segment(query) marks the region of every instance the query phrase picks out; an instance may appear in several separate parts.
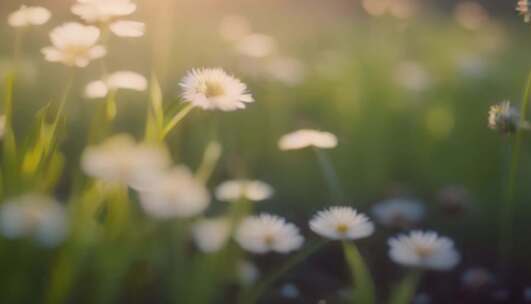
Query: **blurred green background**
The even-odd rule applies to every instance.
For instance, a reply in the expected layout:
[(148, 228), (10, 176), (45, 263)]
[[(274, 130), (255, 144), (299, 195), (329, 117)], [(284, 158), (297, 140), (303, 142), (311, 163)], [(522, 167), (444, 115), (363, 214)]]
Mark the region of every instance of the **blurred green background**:
[[(333, 204), (350, 204), (364, 211), (381, 199), (398, 195), (417, 197), (425, 203), (429, 211), (423, 226), (453, 237), (463, 254), (463, 264), (495, 265), (496, 259), (499, 216), (511, 138), (487, 129), (487, 113), (490, 105), (506, 99), (518, 104), (521, 100), (526, 77), (531, 65), (530, 27), (513, 11), (517, 1), (483, 1), (479, 9), (458, 9), (459, 2), (411, 1), (412, 9), (404, 16), (387, 10), (382, 14), (372, 11), (369, 4), (356, 1), (197, 1), (143, 0), (134, 18), (147, 23), (146, 37), (138, 39), (112, 40), (107, 61), (110, 70), (134, 70), (149, 76), (153, 73), (161, 80), (167, 105), (179, 103), (179, 82), (184, 73), (194, 67), (222, 67), (247, 83), (257, 102), (243, 111), (228, 113), (195, 111), (168, 139), (175, 161), (197, 167), (206, 143), (215, 139), (222, 143), (225, 152), (210, 187), (228, 178), (243, 177), (257, 178), (272, 184), (276, 191), (274, 199), (257, 208), (284, 215), (304, 227), (307, 218), (321, 207)], [(70, 1), (26, 1), (46, 7), (53, 11), (52, 22), (24, 36), (24, 72), (15, 92), (15, 131), (21, 134), (27, 132), (37, 109), (52, 100), (58, 99), (66, 74), (62, 66), (45, 62), (38, 50), (48, 44), (47, 30), (63, 22), (76, 19), (69, 11)], [(314, 128), (332, 132), (339, 137), (339, 148), (328, 151), (346, 194), (346, 202), (334, 202), (311, 151), (280, 152), (277, 147), (279, 136), (303, 127)], [(81, 97), (85, 83), (99, 77), (97, 63), (77, 72), (73, 97), (69, 99), (70, 122), (63, 149), (66, 153), (69, 173), (77, 170), (80, 154), (86, 143), (86, 131), (94, 101)], [(531, 191), (530, 144), (525, 140), (518, 183), (515, 245), (511, 264), (523, 274), (522, 283), (531, 280), (525, 273), (531, 273), (529, 224)], [(148, 97), (146, 93), (119, 92), (116, 131), (142, 135)], [(230, 21), (243, 19), (248, 22), (252, 32), (268, 35), (275, 46), (261, 58), (244, 55), (234, 43), (223, 38), (219, 31), (230, 31)], [(472, 194), (472, 207), (464, 214), (448, 217), (436, 203), (436, 193), (447, 185), (462, 185)], [(0, 73), (4, 75), (9, 66), (13, 35), (12, 28), (3, 25), (0, 29)], [(18, 7), (22, 2), (11, 0), (0, 3), (0, 20)], [(375, 255), (385, 258), (385, 238), (372, 239), (370, 247), (382, 252)], [(57, 194), (64, 196), (69, 190), (71, 174), (67, 173)]]

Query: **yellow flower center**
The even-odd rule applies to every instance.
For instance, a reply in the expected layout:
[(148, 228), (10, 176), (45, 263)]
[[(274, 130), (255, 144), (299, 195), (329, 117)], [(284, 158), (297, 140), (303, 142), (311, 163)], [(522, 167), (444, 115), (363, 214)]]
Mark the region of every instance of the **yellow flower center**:
[(433, 256), (433, 249), (432, 247), (419, 245), (415, 249), (417, 255), (422, 258), (426, 258), (431, 256), (432, 254)]
[(221, 96), (225, 94), (225, 90), (222, 84), (218, 82), (209, 81), (205, 81), (202, 86), (201, 90), (205, 95), (208, 98), (212, 98)]
[(274, 240), (274, 239), (273, 235), (269, 234), (266, 234), (264, 238), (264, 243), (265, 241), (266, 245), (270, 247), (273, 246)]
[(348, 225), (344, 224), (339, 224), (336, 226), (336, 230), (338, 233), (343, 235), (347, 233), (349, 229)]

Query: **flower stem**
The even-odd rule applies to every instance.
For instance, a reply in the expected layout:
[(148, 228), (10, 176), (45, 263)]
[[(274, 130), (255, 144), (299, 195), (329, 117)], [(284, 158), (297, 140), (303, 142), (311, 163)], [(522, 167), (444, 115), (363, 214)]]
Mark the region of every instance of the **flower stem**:
[[(515, 204), (515, 194), (516, 190), (520, 156), (520, 152), (524, 136), (525, 129), (518, 128), (512, 145), (511, 156), (508, 180), (504, 197), (505, 205), (501, 211), (501, 223), (500, 228), (501, 232), (500, 239), (500, 245), (502, 264), (506, 264), (512, 249), (513, 242), (512, 238), (513, 232), (512, 233), (513, 227), (512, 223), (514, 214)], [(529, 100), (531, 88), (531, 71), (528, 76), (526, 87), (525, 86), (520, 112), (520, 125), (524, 125), (527, 120), (527, 116)]]
[(293, 256), (285, 263), (273, 272), (267, 276), (253, 288), (248, 291), (243, 293), (238, 303), (243, 304), (251, 304), (256, 303), (262, 294), (274, 283), (281, 277), (296, 266), (305, 260), (305, 259), (325, 245), (327, 243), (324, 241), (316, 241), (308, 246), (297, 254)]
[(191, 111), (194, 107), (191, 103), (184, 107), (178, 112), (174, 115), (172, 119), (168, 122), (162, 131), (160, 138), (162, 140), (166, 137), (171, 130), (177, 126), (179, 122), (183, 120)]
[(342, 242), (345, 257), (348, 263), (350, 268), (354, 286), (353, 289), (353, 303), (359, 303), (370, 304), (375, 303), (374, 285), (372, 277), (369, 270), (366, 265), (362, 256), (356, 246), (352, 243), (345, 241)]
[(210, 177), (215, 169), (221, 155), (222, 151), (221, 145), (217, 142), (213, 141), (215, 142), (210, 142), (207, 146), (203, 155), (203, 158), (199, 167), (196, 174), (197, 179), (201, 181), (202, 183), (207, 184)]
[(315, 153), (319, 164), (332, 197), (337, 200), (341, 201), (345, 198), (344, 193), (341, 186), (335, 169), (329, 157), (325, 152), (317, 148), (313, 148)]
[(390, 298), (389, 303), (392, 304), (407, 304), (411, 303), (418, 285), (420, 281), (422, 274), (421, 270), (414, 270), (407, 274), (406, 276), (397, 286), (393, 291)]

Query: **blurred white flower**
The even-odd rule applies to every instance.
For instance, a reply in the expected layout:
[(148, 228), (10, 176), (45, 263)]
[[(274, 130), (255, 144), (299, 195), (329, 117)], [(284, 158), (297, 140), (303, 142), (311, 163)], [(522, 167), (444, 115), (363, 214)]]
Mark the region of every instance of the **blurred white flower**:
[(87, 147), (83, 153), (81, 161), (81, 165), (84, 172), (88, 175), (102, 180), (108, 182), (126, 184), (134, 188), (141, 188), (145, 183), (158, 176), (169, 166), (170, 160), (166, 150), (157, 146), (152, 146), (145, 144), (137, 144), (131, 136), (127, 135), (117, 135), (107, 139), (99, 145)]
[(47, 247), (52, 247), (57, 245), (65, 239), (67, 232), (67, 226), (66, 213), (62, 205), (51, 198), (30, 194), (13, 199), (4, 203), (0, 208), (0, 231), (6, 238), (15, 239), (26, 237), (32, 237), (41, 245)]
[(85, 21), (89, 23), (106, 23), (111, 22), (119, 18), (132, 14), (136, 9), (136, 5), (129, 0), (78, 0), (76, 4), (73, 5), (71, 9), (72, 13), (79, 16)]
[(106, 53), (106, 49), (102, 46), (96, 44), (100, 36), (100, 31), (97, 27), (91, 26), (87, 26), (77, 23), (66, 23), (52, 30), (50, 37), (53, 46), (43, 48), (42, 52), (47, 60), (53, 62), (60, 62), (66, 65), (72, 66), (83, 67), (87, 66), (91, 60), (103, 57)]
[(245, 17), (237, 15), (230, 15), (224, 17), (221, 22), (219, 26), (219, 32), (222, 37), (223, 38), (228, 41), (236, 41), (248, 35), (251, 31), (251, 27), (248, 21)]
[(337, 240), (349, 239), (354, 240), (369, 237), (374, 231), (374, 226), (367, 216), (349, 207), (330, 207), (330, 208), (320, 211), (310, 220), (309, 224), (312, 231), (326, 238)]
[(247, 260), (240, 260), (237, 265), (237, 276), (241, 284), (245, 286), (250, 286), (254, 284), (258, 279), (260, 275), (260, 271), (259, 270), (254, 263), (251, 262)]
[(161, 219), (178, 218), (186, 218), (198, 215), (206, 209), (210, 202), (210, 194), (204, 185), (196, 179), (187, 167), (183, 166), (177, 166), (169, 172), (154, 179), (148, 184), (139, 190), (141, 204), (146, 213), (152, 217)]
[(109, 25), (110, 30), (116, 35), (120, 37), (140, 37), (144, 35), (145, 31), (145, 24), (141, 22), (133, 21), (121, 20), (114, 22)]
[(526, 23), (531, 21), (531, 1), (527, 0), (519, 0), (517, 3), (517, 7), (516, 9), (520, 14), (524, 16), (524, 20)]
[(455, 7), (454, 12), (454, 16), (458, 24), (464, 28), (468, 30), (478, 30), (484, 27), (484, 25), (488, 22), (489, 18), (488, 12), (480, 3), (473, 1), (465, 1), (458, 3)]
[(94, 99), (98, 98), (102, 98), (106, 96), (107, 96), (109, 90), (107, 84), (104, 82), (106, 81), (98, 80), (97, 81), (93, 81), (87, 84), (85, 88), (85, 94), (84, 92), (85, 97)]
[(237, 228), (235, 238), (241, 247), (251, 252), (261, 254), (273, 251), (280, 253), (287, 253), (296, 250), (302, 246), (304, 239), (295, 225), (286, 222), (284, 218), (268, 214), (262, 214), (258, 216), (252, 216), (245, 218)]
[(260, 201), (265, 200), (271, 197), (274, 192), (273, 188), (269, 185), (261, 181), (255, 180), (231, 180), (224, 182), (217, 187), (215, 193), (217, 199), (221, 201), (233, 202), (237, 202), (243, 199), (250, 201)]
[(456, 266), (460, 259), (459, 253), (455, 249), (453, 241), (446, 237), (439, 236), (434, 232), (413, 231), (408, 235), (403, 234), (392, 238), (388, 241), (390, 248), (389, 254), (391, 259), (396, 263), (411, 267), (414, 267), (437, 270), (449, 270)]
[(203, 219), (195, 223), (192, 227), (192, 235), (196, 245), (203, 252), (209, 253), (218, 251), (223, 248), (230, 236), (230, 221), (225, 218), (216, 218), (214, 219)]
[(492, 106), (491, 106), (489, 110), (488, 117), (488, 125), (490, 129), (496, 130), (504, 134), (508, 134), (515, 133), (519, 127), (527, 127), (520, 124), (520, 114), (518, 110), (514, 107), (513, 107), (509, 101), (504, 101), (500, 103)]
[(276, 42), (274, 38), (264, 34), (254, 33), (241, 38), (236, 44), (236, 49), (240, 54), (255, 58), (262, 58), (272, 54), (276, 48)]
[(197, 107), (207, 110), (233, 111), (245, 108), (247, 103), (255, 102), (252, 95), (248, 93), (246, 85), (239, 80), (219, 68), (213, 69), (194, 69), (185, 76), (180, 84), (184, 91), (182, 95), (184, 102), (188, 102)]
[(425, 214), (425, 209), (422, 203), (418, 201), (408, 199), (396, 198), (383, 201), (379, 203), (372, 208), (372, 214), (377, 222), (387, 227), (406, 228), (416, 225), (422, 220)]
[(281, 137), (278, 143), (279, 148), (282, 150), (291, 150), (300, 149), (308, 147), (313, 147), (326, 149), (335, 148), (337, 145), (337, 137), (331, 133), (308, 129), (303, 129), (287, 134)]
[(491, 272), (484, 268), (478, 267), (476, 268), (470, 268), (464, 272), (461, 278), (462, 284), (467, 288), (473, 289), (477, 289), (482, 288), (494, 282), (494, 276)]
[(0, 115), (0, 140), (3, 139), (5, 132), (6, 123), (6, 119), (5, 115)]
[(110, 90), (125, 89), (130, 90), (141, 91), (145, 91), (147, 88), (147, 82), (146, 78), (142, 75), (138, 73), (130, 71), (118, 71), (111, 74), (104, 79), (106, 80), (99, 80), (90, 82), (85, 88), (85, 96), (88, 98), (102, 98), (106, 96)]
[(292, 57), (273, 57), (266, 65), (266, 70), (270, 77), (276, 80), (284, 83), (288, 85), (296, 85), (300, 83), (304, 80), (305, 66), (301, 61), (296, 58)]
[(425, 90), (431, 86), (432, 82), (431, 76), (425, 68), (424, 66), (417, 62), (411, 61), (406, 61), (398, 64), (395, 68), (393, 76), (396, 83), (406, 89), (415, 92), (420, 92)]
[(50, 11), (45, 8), (36, 6), (34, 7), (25, 6), (23, 5), (16, 11), (9, 14), (8, 19), (8, 24), (13, 27), (22, 27), (42, 25), (46, 23), (50, 19), (51, 15)]

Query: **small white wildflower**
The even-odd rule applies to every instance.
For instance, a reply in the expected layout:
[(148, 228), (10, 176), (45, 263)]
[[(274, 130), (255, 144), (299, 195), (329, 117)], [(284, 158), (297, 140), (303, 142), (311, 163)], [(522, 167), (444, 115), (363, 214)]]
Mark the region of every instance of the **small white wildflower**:
[(254, 263), (251, 262), (247, 260), (240, 260), (237, 264), (237, 276), (241, 284), (245, 286), (250, 286), (254, 284), (258, 279), (260, 275), (260, 271), (259, 270)]
[(206, 209), (210, 202), (210, 194), (203, 184), (195, 178), (188, 168), (184, 166), (177, 166), (169, 172), (157, 178), (153, 179), (151, 183), (146, 185), (139, 190), (141, 204), (146, 213), (152, 217), (161, 219), (178, 218), (186, 218), (198, 215)]
[(269, 185), (261, 181), (255, 180), (231, 180), (224, 182), (217, 187), (215, 193), (217, 199), (221, 201), (233, 202), (237, 202), (243, 199), (250, 201), (260, 201), (265, 200), (271, 197), (274, 192), (273, 188)]
[(38, 195), (31, 194), (16, 198), (6, 202), (0, 207), (0, 231), (6, 238), (13, 239), (17, 239), (25, 237), (32, 237), (40, 244), (46, 247), (54, 247), (63, 241), (66, 237), (67, 231), (66, 213), (62, 205), (50, 198)]
[(66, 23), (52, 30), (50, 37), (53, 46), (43, 48), (42, 52), (47, 60), (51, 62), (60, 62), (69, 66), (85, 67), (89, 64), (91, 60), (103, 57), (106, 53), (106, 49), (102, 46), (96, 44), (100, 36), (100, 31), (97, 27), (91, 26), (87, 26), (77, 23)]
[(288, 253), (300, 248), (305, 240), (299, 232), (299, 230), (295, 225), (288, 223), (282, 218), (274, 215), (266, 214), (262, 214), (258, 216), (252, 216), (245, 218), (237, 228), (235, 238), (241, 247), (253, 253), (263, 254), (269, 252)]
[(157, 146), (152, 146), (145, 144), (137, 144), (133, 138), (128, 135), (117, 135), (107, 139), (102, 143), (98, 145), (86, 148), (82, 155), (81, 164), (82, 169), (88, 175), (109, 182), (125, 184), (135, 188), (140, 188), (147, 181), (152, 178), (159, 176), (161, 171), (165, 170), (169, 166), (170, 162), (169, 157), (166, 150)]
[(8, 19), (8, 24), (13, 27), (22, 27), (42, 25), (46, 23), (50, 19), (51, 15), (50, 11), (45, 8), (36, 6), (34, 7), (25, 6), (23, 5), (16, 11), (9, 14)]
[(425, 209), (423, 205), (420, 201), (400, 198), (396, 198), (383, 201), (379, 203), (372, 208), (372, 214), (377, 222), (387, 227), (404, 228), (413, 226), (419, 223), (424, 217), (425, 213)]
[(311, 147), (327, 149), (334, 148), (337, 146), (337, 137), (331, 133), (308, 129), (303, 129), (287, 134), (281, 137), (278, 143), (279, 150), (289, 150), (302, 149), (307, 147)]
[(230, 221), (225, 218), (218, 218), (214, 219), (203, 219), (195, 223), (192, 227), (192, 235), (196, 245), (203, 252), (209, 253), (218, 251), (223, 248), (229, 238), (230, 234)]
[(107, 95), (109, 90), (107, 85), (105, 81), (99, 80), (95, 81), (92, 81), (86, 85), (84, 94), (86, 98), (96, 99), (97, 98), (103, 98)]
[(459, 253), (455, 249), (453, 241), (446, 237), (442, 237), (434, 232), (413, 231), (408, 235), (403, 234), (392, 238), (388, 241), (390, 248), (389, 254), (391, 259), (396, 263), (411, 267), (414, 267), (437, 270), (449, 270), (456, 266), (460, 259)]
[(184, 102), (188, 102), (197, 107), (207, 110), (233, 111), (245, 108), (247, 103), (255, 102), (252, 95), (248, 93), (246, 85), (220, 68), (213, 69), (195, 69), (188, 73), (183, 79), (180, 84), (184, 91), (182, 95)]
[(109, 24), (109, 28), (111, 32), (120, 37), (140, 37), (144, 35), (145, 31), (145, 23), (134, 21), (120, 20)]
[(260, 58), (266, 57), (274, 52), (276, 48), (276, 43), (275, 39), (270, 36), (263, 34), (254, 33), (244, 37), (237, 42), (236, 48), (238, 52), (249, 57)]
[(499, 131), (504, 134), (510, 134), (516, 132), (520, 126), (520, 114), (518, 110), (512, 106), (509, 101), (504, 101), (500, 103), (492, 106), (491, 106), (489, 110), (488, 117), (488, 125), (491, 129)]
[(326, 238), (337, 240), (348, 239), (354, 240), (369, 237), (374, 231), (374, 226), (367, 216), (349, 207), (330, 207), (330, 208), (320, 211), (311, 219), (309, 224), (312, 231)]
[(129, 0), (78, 0), (76, 4), (73, 5), (71, 9), (72, 13), (80, 17), (85, 21), (89, 23), (106, 23), (111, 22), (121, 17), (127, 16), (135, 12), (137, 6)]

